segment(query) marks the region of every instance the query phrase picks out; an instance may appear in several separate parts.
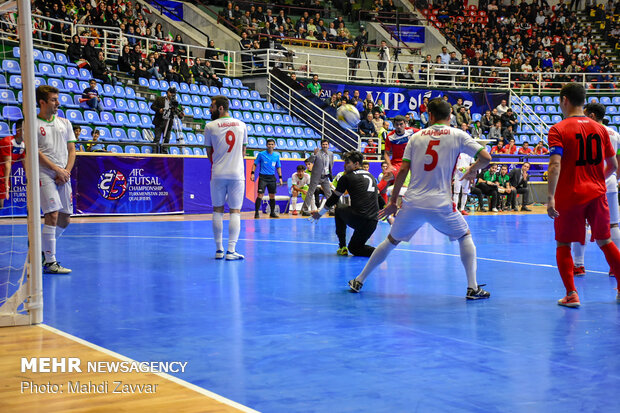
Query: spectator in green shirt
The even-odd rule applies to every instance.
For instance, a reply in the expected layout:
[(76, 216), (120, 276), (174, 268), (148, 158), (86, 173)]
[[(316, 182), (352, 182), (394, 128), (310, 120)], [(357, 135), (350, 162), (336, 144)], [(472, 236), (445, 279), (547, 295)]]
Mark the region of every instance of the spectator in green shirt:
[[(510, 177), (508, 173), (508, 167), (504, 164), (500, 169), (500, 173), (496, 175), (498, 183), (498, 191), (500, 196), (507, 195), (509, 200), (511, 198), (511, 193), (513, 189), (510, 184)], [(503, 202), (500, 202), (498, 205), (500, 211), (504, 210), (503, 209)]]
[(312, 92), (315, 96), (320, 97), (321, 92), (322, 88), (318, 80), (318, 75), (314, 74), (312, 78), (312, 82), (308, 84), (307, 88)]
[[(489, 197), (489, 204), (492, 212), (498, 212), (497, 206), (498, 196), (498, 185), (499, 187), (497, 172), (497, 165), (492, 164), (487, 171), (483, 173), (481, 178), (478, 179), (477, 187), (481, 190), (482, 194)], [(487, 212), (487, 210), (481, 206), (481, 212)]]

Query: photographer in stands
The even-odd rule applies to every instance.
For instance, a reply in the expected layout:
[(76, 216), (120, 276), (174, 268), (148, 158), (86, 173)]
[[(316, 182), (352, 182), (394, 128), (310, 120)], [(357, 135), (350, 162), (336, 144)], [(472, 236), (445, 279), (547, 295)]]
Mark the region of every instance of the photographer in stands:
[(161, 153), (160, 143), (162, 134), (164, 138), (163, 143), (168, 144), (170, 140), (170, 137), (175, 118), (181, 118), (184, 116), (182, 107), (177, 100), (177, 92), (176, 88), (172, 87), (167, 90), (166, 96), (158, 96), (150, 107), (155, 113), (153, 121), (154, 127), (154, 143), (156, 143), (155, 153)]
[(381, 40), (379, 50), (378, 57), (379, 61), (377, 64), (377, 79), (383, 79), (383, 81), (386, 81), (385, 73), (388, 65), (390, 61), (390, 56), (389, 49), (385, 40)]

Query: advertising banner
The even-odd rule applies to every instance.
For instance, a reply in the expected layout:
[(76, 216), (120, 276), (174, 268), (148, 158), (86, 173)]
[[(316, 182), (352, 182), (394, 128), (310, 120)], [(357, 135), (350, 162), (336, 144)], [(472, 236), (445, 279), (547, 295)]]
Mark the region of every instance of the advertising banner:
[(328, 83), (321, 82), (322, 87), (321, 98), (330, 99), (333, 93), (342, 92), (349, 90), (351, 96), (355, 90), (359, 90), (362, 100), (366, 97), (367, 93), (371, 93), (375, 103), (381, 100), (386, 112), (388, 119), (398, 115), (404, 115), (410, 112), (417, 112), (419, 107), (422, 103), (425, 96), (431, 99), (438, 97), (448, 96), (448, 101), (452, 104), (456, 103), (457, 98), (463, 98), (464, 104), (471, 108), (471, 113), (479, 113), (483, 114), (485, 110), (494, 108), (501, 103), (501, 99), (508, 99), (507, 93), (462, 91), (457, 90), (419, 89), (413, 89), (401, 87), (352, 85)]
[(400, 33), (397, 29), (397, 25), (384, 25), (386, 31), (400, 37), (400, 41), (408, 44), (411, 43), (425, 43), (425, 27), (421, 26), (400, 25)]
[(183, 158), (155, 158), (96, 156), (78, 156), (77, 169), (76, 214), (131, 214), (183, 212)]
[(12, 174), (10, 180), (11, 189), (10, 187), (9, 199), (5, 199), (4, 206), (0, 211), (0, 216), (23, 216), (27, 215), (27, 205), (26, 207), (27, 192), (26, 187), (27, 183), (26, 174), (22, 162), (17, 162), (12, 165)]

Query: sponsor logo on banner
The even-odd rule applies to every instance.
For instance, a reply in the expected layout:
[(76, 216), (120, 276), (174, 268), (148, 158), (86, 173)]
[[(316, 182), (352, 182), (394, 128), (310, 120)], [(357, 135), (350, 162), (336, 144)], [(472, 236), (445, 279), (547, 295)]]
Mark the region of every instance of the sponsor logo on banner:
[(102, 197), (109, 200), (117, 200), (124, 196), (127, 189), (127, 180), (122, 172), (114, 170), (110, 170), (100, 175), (97, 187)]

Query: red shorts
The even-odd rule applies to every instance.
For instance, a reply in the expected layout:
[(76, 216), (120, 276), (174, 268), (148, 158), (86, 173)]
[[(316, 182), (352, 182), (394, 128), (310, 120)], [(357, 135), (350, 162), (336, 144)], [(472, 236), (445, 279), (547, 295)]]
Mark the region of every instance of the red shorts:
[(583, 245), (586, 237), (586, 220), (590, 224), (593, 240), (605, 240), (610, 238), (610, 217), (606, 193), (600, 196), (584, 204), (573, 206), (567, 209), (558, 209), (560, 216), (554, 219), (555, 239), (561, 243), (579, 242)]
[(5, 179), (4, 177), (0, 177), (0, 199), (5, 199), (7, 190), (5, 183)]

